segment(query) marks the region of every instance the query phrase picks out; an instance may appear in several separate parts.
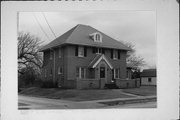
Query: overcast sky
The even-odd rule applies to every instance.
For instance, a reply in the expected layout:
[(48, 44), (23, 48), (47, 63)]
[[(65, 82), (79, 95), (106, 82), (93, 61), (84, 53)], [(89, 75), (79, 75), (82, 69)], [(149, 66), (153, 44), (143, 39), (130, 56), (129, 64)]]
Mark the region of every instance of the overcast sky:
[[(129, 42), (135, 45), (136, 50), (136, 54), (144, 58), (147, 64), (147, 66), (155, 66), (156, 64), (156, 28), (156, 16), (155, 12), (151, 11), (83, 11), (85, 12), (79, 11), (64, 11), (62, 12), (44, 12), (46, 18), (49, 24), (57, 37), (61, 35), (70, 29), (78, 24), (82, 24), (89, 25), (97, 29), (115, 39), (121, 41)], [(20, 12), (19, 15), (19, 31), (29, 32), (34, 35), (38, 36), (45, 44), (50, 42), (51, 41), (55, 38), (53, 34), (48, 27), (48, 26), (42, 13), (40, 12)], [(40, 24), (48, 36), (47, 38), (45, 34), (44, 34), (37, 22), (36, 17), (40, 23)]]

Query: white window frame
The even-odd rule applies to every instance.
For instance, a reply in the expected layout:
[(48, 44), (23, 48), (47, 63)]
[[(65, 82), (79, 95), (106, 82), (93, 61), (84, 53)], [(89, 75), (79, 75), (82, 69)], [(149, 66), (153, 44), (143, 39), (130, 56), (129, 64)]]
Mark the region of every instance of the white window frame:
[[(96, 54), (102, 54), (102, 49), (103, 48), (97, 48), (97, 50)], [(100, 50), (100, 49), (101, 49), (101, 53)]]
[(62, 66), (59, 66), (58, 68), (58, 72), (59, 76), (61, 74), (63, 74), (63, 70)]
[[(78, 68), (78, 75), (79, 73), (78, 77), (76, 74), (76, 77), (82, 79), (86, 78), (86, 68), (84, 67), (77, 67), (76, 71)], [(84, 74), (82, 77), (82, 69)], [(76, 73), (77, 75), (77, 70)]]
[(113, 52), (113, 59), (118, 59), (118, 52), (119, 51), (115, 50)]
[(95, 39), (98, 43), (99, 42), (101, 41), (101, 37), (100, 34), (96, 33), (98, 34), (95, 34)]
[[(114, 71), (114, 77), (115, 79), (119, 79), (120, 77), (120, 68), (115, 68)], [(116, 77), (116, 69), (118, 73), (117, 72), (118, 77)]]
[[(91, 36), (89, 37), (93, 38), (93, 41), (96, 42), (102, 42), (102, 35), (98, 32), (96, 32), (89, 35)], [(100, 37), (97, 37), (98, 36)], [(97, 38), (98, 38), (98, 39), (97, 40)]]
[(59, 49), (59, 58), (63, 57), (62, 56), (62, 51), (60, 47)]
[(84, 57), (84, 47), (83, 46), (79, 46), (78, 49), (78, 57)]

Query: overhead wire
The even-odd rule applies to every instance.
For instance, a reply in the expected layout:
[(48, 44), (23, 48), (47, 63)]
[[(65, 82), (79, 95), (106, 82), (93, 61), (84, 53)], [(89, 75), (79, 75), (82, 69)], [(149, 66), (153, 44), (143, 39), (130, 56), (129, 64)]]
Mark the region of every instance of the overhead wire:
[(34, 16), (36, 21), (45, 35), (49, 40), (50, 40), (50, 39), (47, 34), (42, 27), (37, 18), (35, 14), (33, 12), (33, 16)]
[(41, 13), (43, 14), (43, 18), (44, 17), (47, 24), (49, 28), (53, 34), (56, 39), (56, 36), (53, 30), (48, 22), (48, 21), (44, 13), (42, 11)]

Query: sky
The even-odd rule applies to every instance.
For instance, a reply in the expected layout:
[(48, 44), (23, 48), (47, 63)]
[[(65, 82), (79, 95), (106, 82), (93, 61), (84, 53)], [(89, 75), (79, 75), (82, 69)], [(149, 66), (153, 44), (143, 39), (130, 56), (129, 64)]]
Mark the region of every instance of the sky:
[[(61, 12), (20, 12), (19, 15), (18, 31), (28, 32), (40, 38), (43, 42), (44, 45), (55, 39), (55, 37), (52, 32), (49, 28), (43, 15), (44, 14), (48, 22), (57, 38), (64, 33), (78, 24), (82, 24), (89, 25), (99, 30), (109, 36), (117, 40), (132, 43), (135, 47), (137, 56), (141, 56), (145, 60), (146, 64), (145, 68), (150, 68), (156, 66), (156, 15), (154, 11), (83, 11), (65, 11)], [(45, 32), (45, 33), (41, 30), (40, 25), (39, 27), (38, 21)], [(47, 36), (45, 34), (46, 32)]]

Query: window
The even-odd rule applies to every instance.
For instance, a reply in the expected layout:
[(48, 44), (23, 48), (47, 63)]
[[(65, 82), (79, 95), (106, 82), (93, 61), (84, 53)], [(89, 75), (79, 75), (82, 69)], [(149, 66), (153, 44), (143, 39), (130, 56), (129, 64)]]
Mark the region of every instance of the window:
[(54, 59), (53, 58), (53, 51), (50, 51), (50, 60)]
[(129, 78), (129, 73), (127, 69), (126, 74), (126, 78)]
[(61, 58), (62, 54), (61, 48), (59, 48), (59, 58)]
[(48, 70), (44, 69), (44, 76), (47, 77), (47, 71)]
[(91, 34), (90, 33), (90, 38), (95, 42), (102, 42), (102, 35), (100, 33), (96, 32)]
[(96, 40), (96, 41), (100, 42), (100, 34), (96, 34), (95, 38)]
[(114, 50), (113, 55), (113, 59), (118, 59), (118, 51), (116, 50)]
[(79, 78), (85, 78), (85, 68), (81, 68), (81, 77)]
[(120, 59), (121, 55), (120, 57), (121, 54), (121, 52), (122, 51), (118, 50), (111, 49), (111, 58), (114, 59)]
[(86, 75), (86, 68), (81, 67), (77, 67), (76, 70), (76, 78), (87, 78), (85, 77)]
[(50, 76), (52, 76), (53, 72), (51, 68), (50, 72)]
[(78, 49), (78, 55), (79, 57), (83, 57), (84, 55), (84, 50), (82, 46), (79, 46)]
[(148, 78), (148, 82), (151, 82), (152, 81), (151, 78)]
[(93, 48), (93, 53), (100, 54), (105, 54), (105, 49), (103, 48), (95, 48), (97, 47)]
[(58, 67), (58, 74), (62, 74), (63, 72), (63, 68), (62, 67)]
[(120, 78), (120, 68), (117, 68), (113, 70), (112, 73), (114, 78)]

